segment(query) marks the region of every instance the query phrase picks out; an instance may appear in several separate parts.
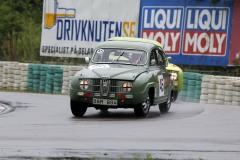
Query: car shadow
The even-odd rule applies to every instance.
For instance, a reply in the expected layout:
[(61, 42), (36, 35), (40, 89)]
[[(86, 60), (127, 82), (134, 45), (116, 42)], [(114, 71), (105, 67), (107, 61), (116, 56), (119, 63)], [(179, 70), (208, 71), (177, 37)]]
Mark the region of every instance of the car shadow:
[(133, 110), (125, 109), (121, 110), (119, 109), (115, 109), (117, 110), (111, 109), (113, 110), (103, 111), (96, 110), (93, 112), (89, 112), (87, 111), (85, 115), (82, 117), (71, 117), (71, 119), (75, 121), (92, 120), (96, 121), (94, 120), (110, 121), (114, 121), (114, 120), (118, 121), (122, 121), (127, 120), (125, 121), (134, 120), (132, 121), (139, 120), (144, 120), (148, 119), (159, 118), (162, 114), (161, 115), (160, 111), (151, 111), (151, 109), (146, 117), (139, 117), (135, 116), (134, 112)]

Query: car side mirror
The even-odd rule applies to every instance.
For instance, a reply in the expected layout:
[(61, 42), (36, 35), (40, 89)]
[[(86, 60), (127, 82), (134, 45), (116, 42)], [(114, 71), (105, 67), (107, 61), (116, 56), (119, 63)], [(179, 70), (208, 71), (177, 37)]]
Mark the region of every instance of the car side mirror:
[(89, 57), (85, 57), (85, 62), (88, 64), (90, 62), (90, 58)]
[(169, 61), (173, 60), (172, 59), (172, 57), (167, 57), (166, 66), (167, 67), (169, 63)]

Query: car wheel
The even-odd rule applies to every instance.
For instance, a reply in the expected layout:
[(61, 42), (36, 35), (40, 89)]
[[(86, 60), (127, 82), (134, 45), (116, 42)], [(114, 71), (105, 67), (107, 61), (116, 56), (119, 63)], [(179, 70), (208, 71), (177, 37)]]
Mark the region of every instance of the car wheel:
[(150, 103), (150, 98), (148, 97), (145, 101), (145, 102), (134, 107), (134, 112), (137, 117), (145, 117), (149, 112), (151, 104)]
[(105, 107), (101, 108), (100, 107), (100, 111), (105, 112), (107, 112), (109, 108)]
[(72, 114), (77, 117), (82, 117), (85, 113), (87, 109), (87, 105), (86, 104), (82, 102), (79, 102), (72, 100), (70, 102)]
[(172, 95), (171, 97), (172, 94), (170, 94), (166, 102), (165, 102), (161, 104), (159, 104), (159, 110), (163, 113), (167, 113), (169, 110), (171, 106), (171, 101), (172, 97), (171, 99)]
[(175, 102), (177, 99), (178, 95), (178, 91), (173, 91), (172, 95), (172, 99), (171, 102)]

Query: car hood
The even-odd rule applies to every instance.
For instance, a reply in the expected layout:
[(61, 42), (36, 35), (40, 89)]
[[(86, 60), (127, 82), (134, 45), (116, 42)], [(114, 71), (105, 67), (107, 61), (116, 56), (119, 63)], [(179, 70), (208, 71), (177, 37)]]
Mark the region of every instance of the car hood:
[(82, 70), (78, 73), (80, 77), (85, 78), (95, 78), (110, 77), (111, 79), (126, 80), (135, 80), (136, 77), (147, 70), (142, 66), (133, 66), (114, 64), (97, 64), (95, 65), (91, 65), (86, 68)]

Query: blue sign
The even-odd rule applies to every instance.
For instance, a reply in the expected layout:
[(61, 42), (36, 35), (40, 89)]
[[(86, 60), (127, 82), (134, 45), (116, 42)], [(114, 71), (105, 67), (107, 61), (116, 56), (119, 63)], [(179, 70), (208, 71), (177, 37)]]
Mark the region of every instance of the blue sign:
[(173, 0), (169, 1), (165, 0), (160, 0), (156, 1), (152, 0), (142, 0), (141, 3), (140, 10), (139, 37), (156, 40), (162, 44), (167, 55), (172, 57), (172, 63), (178, 64), (197, 65), (226, 66), (228, 65), (230, 42), (232, 13), (233, 9), (233, 1), (226, 2), (221, 1), (214, 5), (209, 1), (186, 1)]

